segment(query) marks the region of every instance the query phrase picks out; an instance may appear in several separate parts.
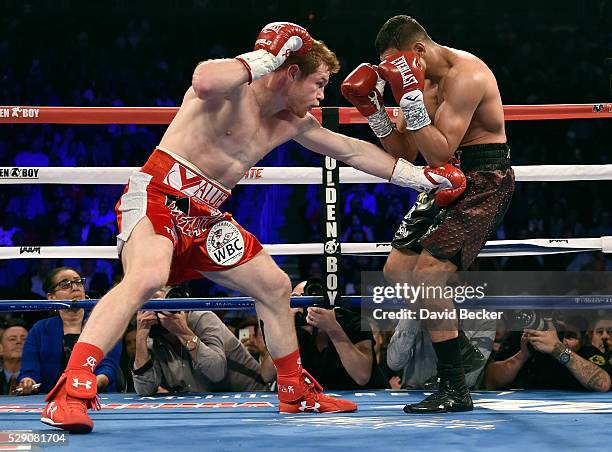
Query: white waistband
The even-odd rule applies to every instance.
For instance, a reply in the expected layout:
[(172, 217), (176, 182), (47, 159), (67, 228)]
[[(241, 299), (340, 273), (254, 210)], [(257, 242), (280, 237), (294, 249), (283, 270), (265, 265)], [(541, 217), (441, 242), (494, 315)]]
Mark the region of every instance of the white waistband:
[(184, 165), (204, 178), (209, 180), (214, 183), (219, 185), (225, 190), (231, 194), (231, 190), (215, 179), (207, 175), (200, 169), (195, 165), (181, 156), (178, 155), (173, 152), (159, 146), (157, 146), (156, 149), (168, 154), (174, 159)]

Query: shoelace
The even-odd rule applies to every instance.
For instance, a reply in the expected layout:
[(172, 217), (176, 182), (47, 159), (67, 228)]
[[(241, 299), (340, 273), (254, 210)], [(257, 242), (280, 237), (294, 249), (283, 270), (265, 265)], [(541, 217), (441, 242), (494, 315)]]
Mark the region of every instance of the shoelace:
[(421, 405), (425, 404), (429, 402), (436, 402), (444, 398), (445, 395), (443, 390), (439, 390), (431, 394), (420, 402), (419, 402), (415, 405)]
[(66, 402), (70, 409), (75, 409), (78, 411), (83, 411), (83, 408), (87, 409), (88, 408), (92, 409), (96, 411), (101, 411), (101, 405), (100, 400), (98, 394), (94, 398), (90, 399), (83, 399), (71, 397), (66, 397)]
[(302, 369), (302, 376), (307, 386), (311, 391), (314, 395), (315, 401), (319, 401), (319, 397), (323, 390), (322, 386), (309, 374), (306, 370)]

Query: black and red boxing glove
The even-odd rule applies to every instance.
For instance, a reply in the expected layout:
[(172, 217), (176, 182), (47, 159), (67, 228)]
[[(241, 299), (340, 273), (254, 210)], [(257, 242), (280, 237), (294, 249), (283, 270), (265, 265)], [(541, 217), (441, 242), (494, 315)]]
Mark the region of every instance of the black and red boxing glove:
[(423, 99), (423, 91), (424, 87), (425, 71), (416, 53), (408, 51), (400, 51), (390, 56), (379, 65), (378, 70), (381, 77), (389, 83), (395, 99), (402, 110), (405, 117), (408, 130), (418, 130), (430, 124), (431, 121), (427, 113)]
[(449, 163), (439, 167), (426, 167), (416, 166), (405, 160), (400, 158), (396, 164), (389, 182), (402, 186), (409, 187), (421, 192), (431, 193), (435, 193), (435, 203), (440, 206), (447, 206), (456, 200), (466, 190), (466, 178), (462, 171)]
[(254, 51), (242, 54), (235, 58), (242, 62), (249, 73), (249, 83), (273, 71), (282, 65), (288, 56), (292, 53), (299, 55), (306, 54), (312, 47), (312, 39), (307, 30), (299, 25), (287, 22), (274, 22), (265, 26), (259, 34), (255, 43)]
[(384, 89), (385, 82), (379, 75), (376, 67), (368, 63), (362, 63), (346, 77), (341, 86), (341, 91), (345, 98), (354, 105), (361, 114), (366, 117), (371, 128), (377, 137), (382, 138), (387, 136), (392, 132), (394, 125), (390, 119), (385, 109), (382, 97)]

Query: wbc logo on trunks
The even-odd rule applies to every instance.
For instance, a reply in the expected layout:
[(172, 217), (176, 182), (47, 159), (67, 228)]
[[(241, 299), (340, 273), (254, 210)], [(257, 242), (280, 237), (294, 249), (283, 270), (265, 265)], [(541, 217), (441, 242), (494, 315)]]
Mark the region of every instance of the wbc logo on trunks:
[(229, 266), (239, 262), (244, 254), (244, 240), (240, 231), (232, 222), (224, 220), (217, 223), (211, 228), (206, 240), (206, 247), (209, 257), (216, 263), (223, 266)]

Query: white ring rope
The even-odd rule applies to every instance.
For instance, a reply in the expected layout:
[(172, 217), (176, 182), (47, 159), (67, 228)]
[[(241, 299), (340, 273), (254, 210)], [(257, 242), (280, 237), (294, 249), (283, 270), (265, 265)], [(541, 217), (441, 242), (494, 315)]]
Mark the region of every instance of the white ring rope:
[[(550, 239), (502, 240), (489, 241), (479, 255), (481, 257), (492, 257), (517, 256), (573, 253), (585, 251), (602, 251), (606, 253), (612, 253), (612, 235), (598, 238)], [(21, 247), (0, 247), (0, 259), (39, 258), (95, 258), (118, 259), (116, 246), (23, 246)], [(264, 245), (264, 249), (271, 255), (323, 255), (324, 243), (302, 243), (300, 244), (272, 244)], [(342, 254), (387, 255), (391, 250), (391, 244), (387, 242), (378, 243), (341, 243)]]
[[(138, 167), (0, 167), (0, 184), (111, 184), (122, 185), (126, 184), (131, 173), (138, 170)], [(592, 180), (612, 180), (612, 164), (604, 165), (546, 165), (514, 166), (516, 181), (569, 181)], [(247, 185), (260, 184), (322, 184), (322, 167), (252, 167), (239, 183)], [(350, 167), (340, 167), (340, 183), (385, 183), (389, 181), (365, 173)]]

